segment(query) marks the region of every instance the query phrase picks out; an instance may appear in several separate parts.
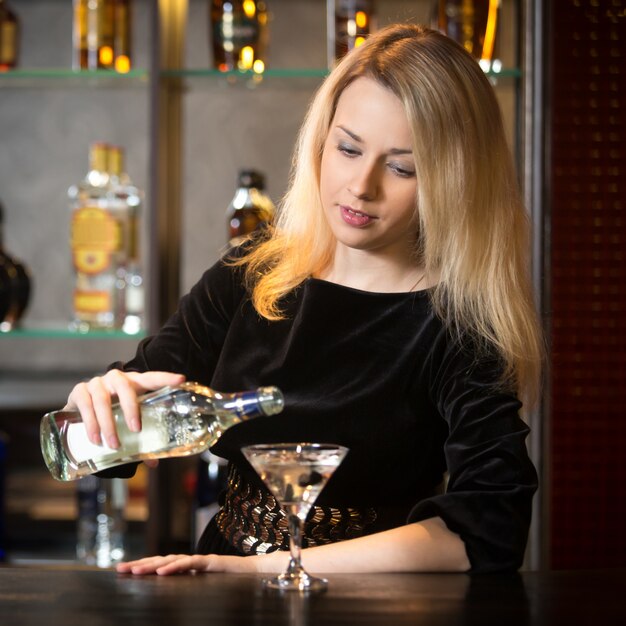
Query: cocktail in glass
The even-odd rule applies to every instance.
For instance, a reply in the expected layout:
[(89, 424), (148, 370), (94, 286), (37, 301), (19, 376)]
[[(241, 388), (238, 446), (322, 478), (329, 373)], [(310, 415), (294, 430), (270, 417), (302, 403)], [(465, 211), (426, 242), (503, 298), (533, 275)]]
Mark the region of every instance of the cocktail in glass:
[(242, 448), (242, 452), (286, 513), (290, 537), (290, 561), (285, 572), (276, 577), (264, 580), (264, 585), (271, 588), (285, 590), (316, 591), (327, 588), (327, 580), (311, 576), (303, 568), (301, 563), (302, 533), (305, 520), (315, 501), (333, 473), (347, 454), (348, 448), (334, 444), (300, 443), (282, 443), (253, 445)]

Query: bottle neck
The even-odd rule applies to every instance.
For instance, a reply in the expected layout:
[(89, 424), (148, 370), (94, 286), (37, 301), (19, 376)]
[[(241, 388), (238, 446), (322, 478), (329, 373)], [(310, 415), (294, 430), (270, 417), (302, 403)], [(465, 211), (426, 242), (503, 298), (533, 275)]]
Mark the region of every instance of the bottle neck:
[(242, 420), (253, 418), (261, 415), (265, 415), (261, 399), (256, 392), (249, 392), (236, 393), (233, 397), (228, 397), (223, 400), (221, 404), (223, 409), (236, 415)]

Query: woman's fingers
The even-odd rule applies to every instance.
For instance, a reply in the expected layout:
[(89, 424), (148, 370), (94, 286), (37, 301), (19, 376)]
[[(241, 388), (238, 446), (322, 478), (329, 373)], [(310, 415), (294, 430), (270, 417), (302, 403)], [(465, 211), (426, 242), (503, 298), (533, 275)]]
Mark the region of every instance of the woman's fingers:
[(100, 426), (98, 422), (90, 393), (89, 394), (88, 384), (83, 382), (76, 385), (70, 394), (64, 410), (75, 410), (79, 411), (83, 420), (88, 437), (91, 442), (97, 445), (101, 445), (102, 441), (100, 431)]
[(116, 569), (118, 573), (130, 573), (136, 575), (146, 575), (151, 574), (168, 575), (193, 571), (209, 571), (211, 558), (216, 558), (215, 556), (207, 555), (178, 555), (172, 555), (148, 557), (134, 561), (118, 564)]
[(164, 386), (181, 384), (185, 379), (184, 375), (168, 372), (155, 371), (147, 372), (125, 372), (113, 369), (102, 376), (95, 377), (87, 382), (77, 384), (69, 395), (65, 410), (79, 410), (84, 422), (89, 439), (94, 444), (101, 445), (103, 441), (111, 448), (119, 448), (119, 441), (111, 408), (114, 401), (119, 403), (126, 422), (130, 430), (136, 432), (141, 431), (141, 418), (137, 399), (138, 395)]
[(258, 571), (258, 559), (263, 557), (250, 557), (218, 555), (200, 555), (196, 554), (192, 555), (172, 554), (173, 555), (148, 557), (134, 561), (119, 563), (116, 568), (117, 572), (122, 574), (145, 575), (151, 574), (164, 575), (178, 574), (189, 572), (232, 572), (241, 573)]
[(136, 385), (130, 375), (119, 370), (111, 370), (102, 378), (109, 392), (110, 396), (115, 397), (120, 405), (124, 417), (129, 429), (133, 432), (139, 432), (141, 428), (140, 410), (138, 405)]
[(131, 431), (138, 433), (141, 429), (141, 415), (137, 399), (138, 395), (170, 385), (176, 385), (182, 383), (185, 379), (184, 375), (174, 373), (157, 371), (141, 372), (131, 372), (125, 373), (118, 370), (111, 370), (107, 375), (112, 391), (118, 398), (126, 422)]
[(135, 389), (138, 393), (143, 393), (147, 391), (155, 390), (165, 386), (171, 386), (180, 384), (185, 381), (185, 376), (181, 374), (169, 372), (157, 371), (148, 371), (146, 372), (129, 372), (125, 375), (133, 382)]
[(103, 441), (111, 448), (119, 448), (119, 441), (111, 408), (112, 403), (110, 387), (102, 377), (94, 377), (87, 384), (87, 389), (91, 397), (94, 412), (99, 426)]

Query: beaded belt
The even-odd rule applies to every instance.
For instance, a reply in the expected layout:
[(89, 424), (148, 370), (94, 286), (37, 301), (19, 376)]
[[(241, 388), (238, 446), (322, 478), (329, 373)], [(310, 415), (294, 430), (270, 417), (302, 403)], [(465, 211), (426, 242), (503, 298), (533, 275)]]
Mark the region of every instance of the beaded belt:
[[(248, 555), (289, 549), (289, 536), (287, 516), (271, 493), (265, 488), (261, 489), (248, 483), (232, 464), (229, 471), (225, 501), (215, 518), (217, 526), (228, 542), (242, 553)], [(376, 521), (376, 511), (372, 508), (360, 510), (352, 508), (337, 508), (318, 506), (313, 506), (304, 525), (303, 536), (303, 548), (327, 544), (364, 535), (369, 527)]]

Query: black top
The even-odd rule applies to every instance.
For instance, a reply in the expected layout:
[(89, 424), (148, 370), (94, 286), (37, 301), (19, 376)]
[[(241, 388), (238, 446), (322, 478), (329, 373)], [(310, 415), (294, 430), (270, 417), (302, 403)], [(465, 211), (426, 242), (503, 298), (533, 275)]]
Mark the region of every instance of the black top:
[[(476, 352), (454, 342), (431, 308), (428, 290), (411, 293), (370, 293), (311, 278), (283, 300), (286, 320), (270, 322), (258, 316), (241, 282), (241, 270), (219, 262), (214, 265), (181, 301), (177, 311), (157, 334), (141, 342), (135, 358), (123, 367), (127, 370), (161, 370), (177, 372), (225, 393), (276, 384), (285, 394), (285, 409), (281, 414), (248, 421), (227, 430), (211, 451), (229, 460), (251, 483), (259, 480), (239, 450), (251, 443), (309, 441), (343, 444), (351, 450), (316, 502), (328, 506), (373, 507), (380, 512), (378, 530), (438, 516), (464, 540), (473, 572), (518, 568), (523, 558), (537, 477), (524, 445), (529, 429), (519, 416), (520, 401), (496, 385), (500, 371), (497, 359), (476, 358)], [(449, 476), (446, 493), (432, 496), (447, 469)]]

